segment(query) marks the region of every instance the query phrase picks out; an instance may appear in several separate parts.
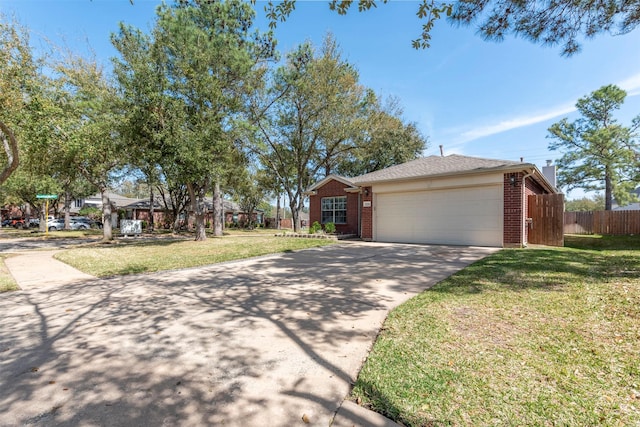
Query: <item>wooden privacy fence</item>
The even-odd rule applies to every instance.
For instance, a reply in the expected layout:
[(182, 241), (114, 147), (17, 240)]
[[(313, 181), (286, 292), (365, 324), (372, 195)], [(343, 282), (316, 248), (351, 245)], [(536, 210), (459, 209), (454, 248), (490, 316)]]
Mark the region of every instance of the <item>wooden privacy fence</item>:
[(630, 210), (626, 211), (603, 211), (581, 212), (564, 212), (564, 234), (591, 234), (614, 235), (619, 235), (640, 234), (640, 211), (636, 210)]

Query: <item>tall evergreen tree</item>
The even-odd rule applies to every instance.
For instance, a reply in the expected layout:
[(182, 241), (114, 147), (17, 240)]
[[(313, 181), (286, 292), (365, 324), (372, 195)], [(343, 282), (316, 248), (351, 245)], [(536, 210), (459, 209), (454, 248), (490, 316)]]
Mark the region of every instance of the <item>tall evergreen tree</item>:
[[(206, 195), (220, 187), (226, 176), (233, 173), (236, 145), (236, 129), (242, 121), (248, 97), (262, 84), (263, 63), (273, 57), (274, 45), (270, 36), (251, 31), (255, 14), (250, 5), (239, 0), (216, 2), (201, 0), (183, 0), (172, 6), (163, 5), (158, 10), (156, 23), (151, 37), (146, 37), (133, 28), (122, 26), (119, 34), (112, 38), (122, 57), (116, 61), (116, 72), (120, 82), (126, 89), (128, 103), (132, 106), (128, 121), (132, 126), (132, 137), (152, 156), (148, 162), (170, 162), (173, 170), (186, 184), (196, 221), (196, 240), (205, 240)], [(216, 222), (221, 215), (214, 215)], [(221, 234), (221, 227), (215, 229)]]
[(572, 122), (564, 119), (549, 128), (549, 138), (553, 139), (549, 146), (549, 150), (560, 150), (564, 155), (557, 161), (559, 185), (568, 189), (581, 188), (589, 191), (604, 190), (605, 210), (611, 210), (614, 197), (621, 204), (627, 204), (631, 199), (631, 191), (640, 184), (640, 149), (637, 132), (640, 127), (640, 115), (633, 119), (631, 126), (622, 126), (614, 117), (614, 112), (623, 105), (627, 92), (614, 85), (607, 85), (578, 100), (576, 107), (582, 117)]

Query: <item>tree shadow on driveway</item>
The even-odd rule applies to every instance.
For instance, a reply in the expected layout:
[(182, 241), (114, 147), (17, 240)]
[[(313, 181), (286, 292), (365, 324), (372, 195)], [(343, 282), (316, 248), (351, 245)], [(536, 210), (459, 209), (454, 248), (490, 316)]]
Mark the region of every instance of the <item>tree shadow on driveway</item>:
[(81, 284), (5, 294), (0, 302), (0, 408), (0, 425), (205, 425), (280, 426), (300, 424), (305, 414), (313, 425), (328, 425), (350, 388), (388, 310), (454, 272), (493, 251), (475, 248), (402, 245), (346, 244), (185, 270), (91, 281)]

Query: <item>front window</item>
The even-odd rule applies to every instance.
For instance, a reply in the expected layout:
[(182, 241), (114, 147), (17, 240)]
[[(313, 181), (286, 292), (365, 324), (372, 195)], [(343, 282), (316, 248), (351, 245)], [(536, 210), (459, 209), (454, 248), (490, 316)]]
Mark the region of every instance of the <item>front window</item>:
[(322, 198), (321, 204), (322, 216), (322, 223), (324, 224), (332, 221), (335, 224), (346, 224), (347, 220), (346, 207), (347, 206), (346, 199), (346, 195), (341, 197), (330, 197)]

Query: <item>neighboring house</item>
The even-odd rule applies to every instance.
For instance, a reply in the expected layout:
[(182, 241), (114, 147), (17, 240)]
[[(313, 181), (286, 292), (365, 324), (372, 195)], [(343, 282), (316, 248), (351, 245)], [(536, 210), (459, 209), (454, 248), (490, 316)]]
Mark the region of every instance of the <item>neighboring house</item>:
[[(102, 198), (100, 193), (96, 194), (82, 199), (75, 199), (72, 204), (70, 212), (73, 214), (77, 214), (84, 206), (91, 206), (102, 210)], [(108, 195), (113, 210), (116, 211), (141, 200), (141, 199), (130, 198), (115, 193), (109, 192)]]
[[(242, 211), (237, 203), (223, 199), (223, 216), (225, 224), (242, 225), (248, 221), (248, 214)], [(148, 220), (150, 212), (150, 203), (149, 199), (143, 199), (122, 207), (126, 212), (126, 218), (133, 219)], [(164, 207), (160, 203), (158, 199), (154, 199), (154, 220), (156, 224), (165, 224), (169, 218), (165, 214)], [(261, 209), (254, 209), (252, 216), (254, 223), (262, 224), (264, 213)], [(205, 202), (209, 213), (207, 221), (211, 222), (212, 218), (213, 205), (210, 199)], [(191, 218), (187, 221), (190, 225), (195, 221)], [(187, 218), (182, 218), (183, 221)]]
[[(109, 192), (108, 195), (112, 207), (111, 222), (113, 227), (118, 227), (118, 210), (124, 209), (127, 206), (140, 200), (140, 199), (129, 198), (115, 193)], [(98, 209), (102, 209), (102, 198), (100, 193), (96, 194), (83, 199), (75, 199), (72, 204), (70, 211), (71, 215), (78, 215), (80, 210), (84, 207), (89, 206), (94, 207)]]
[(330, 175), (314, 185), (307, 192), (310, 197), (310, 222), (335, 223), (338, 233), (355, 234), (368, 241), (465, 245), (504, 247), (519, 247), (527, 244), (527, 196), (534, 194), (558, 194), (557, 190), (533, 164), (455, 155), (426, 157), (353, 178)]
[[(614, 201), (613, 205), (612, 210), (617, 211), (636, 210), (640, 210), (640, 202), (637, 202), (631, 203), (625, 206), (620, 206)], [(630, 192), (637, 198), (640, 198), (640, 187)]]

